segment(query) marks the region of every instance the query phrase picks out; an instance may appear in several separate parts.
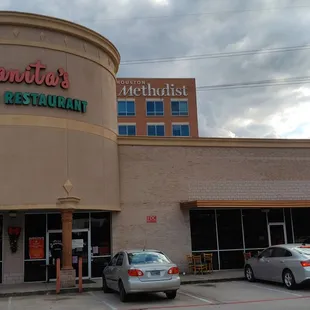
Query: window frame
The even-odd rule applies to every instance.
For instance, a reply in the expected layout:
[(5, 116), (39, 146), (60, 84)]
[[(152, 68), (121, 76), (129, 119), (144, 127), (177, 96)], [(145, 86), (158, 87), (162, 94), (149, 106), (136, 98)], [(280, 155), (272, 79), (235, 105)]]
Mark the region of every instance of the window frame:
[[(137, 128), (136, 123), (118, 123), (118, 135), (121, 136), (136, 136), (137, 134)], [(134, 126), (135, 128), (135, 134), (133, 135), (129, 135), (128, 132), (128, 126)], [(125, 126), (127, 127), (126, 132), (126, 134), (120, 134), (120, 132), (119, 127), (121, 126)]]
[[(146, 116), (149, 117), (163, 117), (165, 113), (165, 109), (164, 100), (162, 99), (146, 99)], [(158, 102), (162, 103), (162, 114), (157, 114), (156, 111), (156, 102)], [(153, 103), (154, 105), (154, 114), (148, 114), (148, 103)]]
[[(147, 123), (146, 126), (146, 133), (148, 137), (164, 137), (166, 134), (166, 130), (165, 123)], [(162, 135), (157, 135), (157, 128), (155, 127), (156, 135), (149, 135), (149, 126), (159, 126), (163, 126), (164, 132), (164, 134)]]
[[(173, 122), (171, 125), (171, 133), (173, 137), (189, 137), (191, 136), (191, 132), (190, 125), (189, 123), (183, 123)], [(188, 130), (189, 134), (188, 136), (181, 135), (179, 136), (172, 134), (174, 133), (173, 128), (175, 126), (179, 126), (177, 125), (181, 126), (183, 125), (184, 127), (184, 125), (188, 126)]]
[[(185, 99), (179, 98), (181, 99), (171, 99), (170, 102), (170, 113), (172, 117), (188, 117), (190, 116), (189, 109), (189, 103), (187, 98)], [(180, 106), (180, 102), (186, 102), (187, 108), (187, 114), (181, 114)], [(174, 102), (178, 102), (178, 114), (174, 114), (172, 107)]]
[[(136, 103), (134, 99), (124, 99), (118, 98), (117, 101), (117, 116), (120, 117), (135, 117), (136, 115)], [(120, 115), (119, 112), (119, 103), (123, 101), (126, 102), (126, 114), (124, 115)], [(134, 110), (133, 114), (129, 114), (128, 116), (128, 106), (127, 108), (128, 102), (133, 102), (134, 108)]]

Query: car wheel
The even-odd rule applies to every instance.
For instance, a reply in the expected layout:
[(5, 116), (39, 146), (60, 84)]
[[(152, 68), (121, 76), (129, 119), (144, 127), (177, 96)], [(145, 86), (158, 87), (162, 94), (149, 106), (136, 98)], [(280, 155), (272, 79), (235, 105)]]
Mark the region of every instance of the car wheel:
[(112, 290), (108, 287), (105, 276), (102, 276), (102, 289), (104, 293), (110, 293), (111, 291)]
[(169, 299), (175, 299), (177, 294), (177, 291), (168, 291), (170, 292), (166, 292), (166, 297)]
[(119, 287), (120, 301), (122, 302), (126, 302), (128, 298), (128, 294), (127, 294), (123, 285), (122, 281), (119, 281)]
[(245, 275), (246, 279), (250, 282), (254, 282), (255, 280), (254, 273), (252, 269), (248, 264), (245, 268)]
[(286, 287), (286, 288), (290, 289), (294, 289), (296, 287), (296, 283), (293, 273), (289, 270), (285, 270), (283, 273), (283, 280), (284, 284)]

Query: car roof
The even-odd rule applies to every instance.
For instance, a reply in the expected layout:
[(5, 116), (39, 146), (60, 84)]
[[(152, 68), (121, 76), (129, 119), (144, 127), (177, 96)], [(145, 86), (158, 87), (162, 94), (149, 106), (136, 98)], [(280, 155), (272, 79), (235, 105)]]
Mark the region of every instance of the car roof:
[(287, 244), (282, 244), (270, 246), (269, 248), (274, 247), (272, 248), (276, 247), (280, 247), (288, 249), (293, 249), (297, 247), (299, 247), (303, 245), (302, 243), (291, 243)]
[(143, 252), (161, 252), (161, 251), (154, 249), (142, 249), (144, 248), (140, 249), (139, 248), (137, 249), (124, 249), (120, 251), (120, 252), (122, 251), (128, 253)]

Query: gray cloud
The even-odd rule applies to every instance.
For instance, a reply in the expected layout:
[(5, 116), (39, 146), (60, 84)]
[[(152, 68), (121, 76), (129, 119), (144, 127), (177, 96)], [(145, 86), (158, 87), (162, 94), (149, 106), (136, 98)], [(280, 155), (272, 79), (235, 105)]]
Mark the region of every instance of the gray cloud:
[[(306, 0), (166, 0), (166, 4), (153, 0), (51, 0), (32, 0), (28, 1), (14, 0), (1, 0), (0, 8), (46, 14), (75, 21), (93, 29), (108, 37), (119, 49), (123, 60), (131, 60), (191, 55), (209, 53), (231, 52), (255, 49), (301, 45), (309, 43), (310, 8), (302, 8), (273, 10), (269, 8), (278, 7), (310, 5)], [(310, 128), (304, 116), (309, 111), (308, 107), (310, 92), (310, 84), (293, 85), (198, 92), (199, 129), (202, 136), (236, 137), (310, 137)], [(232, 83), (309, 75), (310, 61), (308, 50), (291, 52), (263, 54), (248, 56), (165, 63), (121, 66), (118, 76), (131, 77), (195, 77), (197, 86)], [(219, 11), (223, 13), (174, 17), (178, 14), (190, 14)], [(257, 9), (263, 11), (225, 13), (224, 11), (250, 10)], [(173, 17), (159, 18), (144, 18), (169, 15)]]

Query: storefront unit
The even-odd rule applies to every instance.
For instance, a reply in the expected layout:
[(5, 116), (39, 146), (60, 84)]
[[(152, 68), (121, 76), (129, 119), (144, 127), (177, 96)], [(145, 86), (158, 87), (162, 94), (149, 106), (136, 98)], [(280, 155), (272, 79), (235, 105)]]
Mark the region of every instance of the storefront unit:
[[(95, 256), (97, 251), (104, 256), (111, 252), (109, 243), (104, 246), (91, 234), (96, 224), (93, 211), (111, 212), (120, 210), (119, 167), (117, 137), (116, 86), (116, 75), (120, 61), (119, 52), (109, 40), (88, 28), (60, 19), (34, 14), (0, 11), (0, 31), (4, 39), (0, 42), (0, 140), (2, 147), (0, 165), (1, 174), (0, 195), (0, 214), (3, 213), (3, 225), (2, 278), (4, 283), (21, 283), (25, 281), (45, 280), (47, 271), (46, 265), (50, 265), (49, 252), (50, 243), (54, 244), (56, 251), (51, 251), (56, 255), (61, 247), (61, 270), (60, 277), (62, 286), (74, 286), (76, 277), (76, 256), (83, 254), (83, 275), (88, 278), (98, 275), (96, 268), (100, 259)], [(88, 227), (75, 228), (76, 218), (79, 211), (89, 215)], [(50, 216), (46, 216), (44, 212), (58, 212), (57, 228), (48, 226)], [(51, 267), (51, 278), (55, 277), (55, 270)], [(110, 236), (102, 236), (103, 240), (109, 240)], [(37, 212), (36, 218), (30, 212)]]
[(310, 216), (310, 208), (301, 208), (297, 207), (293, 208), (254, 208), (256, 207), (238, 209), (225, 207), (213, 209), (208, 208), (190, 209), (191, 238), (192, 244), (192, 252), (197, 254), (204, 253), (213, 253), (214, 269), (233, 269), (242, 268), (244, 263), (244, 253), (250, 253), (255, 254), (267, 247), (272, 245), (284, 243), (301, 243), (310, 236), (310, 226), (308, 223)]

